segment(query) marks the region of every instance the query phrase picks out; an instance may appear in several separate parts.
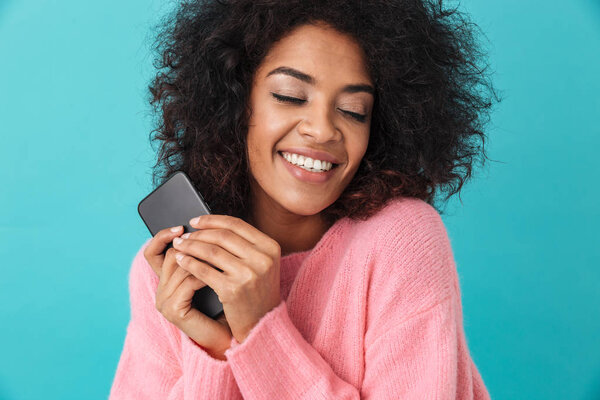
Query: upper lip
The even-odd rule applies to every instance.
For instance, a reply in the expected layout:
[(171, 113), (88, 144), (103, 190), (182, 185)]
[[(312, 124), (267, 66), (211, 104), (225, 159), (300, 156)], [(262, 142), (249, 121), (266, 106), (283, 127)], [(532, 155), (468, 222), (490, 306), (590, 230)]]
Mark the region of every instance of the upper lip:
[(332, 154), (326, 152), (308, 148), (286, 148), (284, 149), (280, 149), (281, 152), (296, 153), (310, 158), (324, 161), (328, 161), (334, 164), (338, 164), (342, 162)]

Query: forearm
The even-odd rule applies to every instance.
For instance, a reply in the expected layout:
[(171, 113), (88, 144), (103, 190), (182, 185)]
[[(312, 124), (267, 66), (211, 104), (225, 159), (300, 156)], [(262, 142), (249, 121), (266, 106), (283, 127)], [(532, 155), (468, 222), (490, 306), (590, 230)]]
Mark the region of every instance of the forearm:
[(195, 345), (202, 350), (203, 350), (210, 355), (214, 359), (226, 361), (227, 359), (225, 355), (225, 351), (230, 348), (228, 347), (220, 349), (213, 349), (203, 346), (202, 346), (194, 341), (194, 340), (190, 338)]

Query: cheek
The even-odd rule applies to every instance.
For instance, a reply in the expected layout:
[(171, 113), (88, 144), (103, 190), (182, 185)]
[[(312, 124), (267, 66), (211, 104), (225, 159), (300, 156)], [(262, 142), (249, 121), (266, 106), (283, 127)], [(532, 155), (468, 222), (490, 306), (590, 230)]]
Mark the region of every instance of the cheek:
[[(263, 150), (264, 151), (274, 152), (274, 148), (279, 141), (286, 135), (293, 126), (293, 122), (289, 115), (276, 108), (266, 109), (266, 110), (258, 121), (256, 127), (257, 140), (260, 146), (263, 146)], [(271, 146), (268, 149), (264, 148), (267, 145)]]
[(247, 139), (247, 148), (249, 169), (251, 174), (256, 178), (257, 173), (264, 169), (265, 158), (269, 156), (265, 154), (266, 150), (264, 147), (266, 144), (264, 140), (257, 133), (261, 131), (256, 129), (259, 127), (252, 127), (249, 131)]
[(354, 162), (356, 169), (362, 159), (367, 149), (369, 141), (369, 133), (361, 132), (361, 134), (356, 136), (353, 140), (349, 141), (350, 144), (348, 148), (349, 156)]
[(293, 114), (277, 108), (263, 105), (257, 109), (250, 119), (247, 140), (249, 162), (257, 164), (264, 162), (270, 162), (276, 154), (276, 146), (281, 140), (294, 126)]
[(266, 149), (265, 148), (270, 142), (270, 133), (265, 123), (265, 119), (259, 112), (251, 118), (249, 125), (247, 137), (248, 156), (250, 162), (256, 162), (261, 158)]
[(255, 122), (251, 123), (248, 130), (247, 140), (248, 160), (250, 168), (255, 176), (260, 170), (268, 166), (273, 162), (273, 158), (275, 154), (275, 147), (283, 132), (280, 127), (280, 123), (277, 122), (273, 115), (265, 113), (263, 117), (256, 115)]

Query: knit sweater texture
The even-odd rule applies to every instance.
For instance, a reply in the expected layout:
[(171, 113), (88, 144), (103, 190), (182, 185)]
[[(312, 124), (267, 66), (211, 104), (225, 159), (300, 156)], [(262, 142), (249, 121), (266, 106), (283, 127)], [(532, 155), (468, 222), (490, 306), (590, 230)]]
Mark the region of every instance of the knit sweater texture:
[(129, 273), (129, 286), (131, 313), (120, 358), (109, 396), (109, 400), (134, 399), (186, 400), (215, 399), (401, 399), (405, 400), (450, 399), (478, 400), (491, 398), (470, 355), (464, 332), (460, 288), (455, 262), (445, 225), (435, 208), (420, 199), (400, 197), (389, 201), (384, 208), (365, 221), (342, 218), (332, 225), (311, 250), (283, 255), (280, 260), (281, 302), (261, 318), (241, 344), (232, 338), (225, 360), (214, 359), (199, 345), (163, 317), (155, 307), (155, 295), (159, 280), (142, 254), (150, 239), (142, 245), (133, 259)]

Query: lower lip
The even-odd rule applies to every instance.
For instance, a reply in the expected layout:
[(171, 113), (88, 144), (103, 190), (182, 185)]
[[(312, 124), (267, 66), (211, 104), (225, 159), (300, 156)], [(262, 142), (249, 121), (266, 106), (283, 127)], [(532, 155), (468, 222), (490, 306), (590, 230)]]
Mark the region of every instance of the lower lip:
[(277, 153), (284, 165), (291, 174), (298, 179), (305, 182), (314, 183), (322, 183), (328, 181), (333, 175), (338, 167), (333, 168), (328, 171), (322, 172), (312, 172), (304, 169), (289, 162), (278, 152)]

